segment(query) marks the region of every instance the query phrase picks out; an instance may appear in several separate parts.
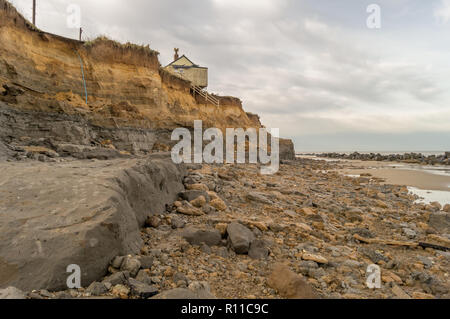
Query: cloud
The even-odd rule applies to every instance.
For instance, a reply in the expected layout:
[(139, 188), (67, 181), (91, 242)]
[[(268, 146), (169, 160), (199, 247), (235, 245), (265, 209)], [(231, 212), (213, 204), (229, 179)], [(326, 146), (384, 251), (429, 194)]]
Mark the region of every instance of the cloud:
[(442, 0), (439, 6), (437, 6), (434, 12), (434, 14), (438, 22), (445, 24), (449, 22), (450, 20), (450, 0)]

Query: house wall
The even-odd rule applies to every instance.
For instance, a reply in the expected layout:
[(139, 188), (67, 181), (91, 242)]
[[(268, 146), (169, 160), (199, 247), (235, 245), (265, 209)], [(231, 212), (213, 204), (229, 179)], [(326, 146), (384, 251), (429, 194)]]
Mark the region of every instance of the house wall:
[(174, 74), (181, 75), (182, 78), (191, 81), (193, 85), (195, 85), (204, 88), (208, 86), (208, 69), (206, 68), (197, 68), (193, 67), (188, 69), (181, 69), (183, 70), (173, 68), (172, 64), (165, 69)]

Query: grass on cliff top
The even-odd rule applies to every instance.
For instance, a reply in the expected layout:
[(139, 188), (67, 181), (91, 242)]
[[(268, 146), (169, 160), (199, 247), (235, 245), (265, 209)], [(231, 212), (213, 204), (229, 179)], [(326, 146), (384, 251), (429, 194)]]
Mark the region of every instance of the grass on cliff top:
[(93, 47), (97, 45), (104, 44), (111, 47), (124, 50), (128, 50), (140, 52), (150, 55), (158, 55), (159, 53), (160, 52), (150, 49), (150, 45), (139, 45), (128, 42), (124, 44), (117, 41), (111, 39), (105, 36), (100, 36), (92, 40), (85, 41), (84, 46), (88, 48)]
[(3, 10), (8, 13), (8, 15), (14, 16), (19, 18), (29, 30), (33, 31), (42, 32), (41, 30), (37, 28), (34, 24), (29, 21), (17, 10), (13, 4), (6, 0), (0, 0), (0, 10)]

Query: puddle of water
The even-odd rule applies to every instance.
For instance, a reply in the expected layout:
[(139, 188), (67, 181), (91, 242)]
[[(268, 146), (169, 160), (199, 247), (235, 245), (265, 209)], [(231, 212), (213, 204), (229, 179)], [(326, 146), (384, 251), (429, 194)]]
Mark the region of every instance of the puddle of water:
[(390, 167), (398, 169), (406, 170), (410, 170), (421, 171), (436, 175), (445, 176), (450, 176), (450, 167), (444, 166), (425, 166), (411, 165), (395, 164), (391, 164)]
[(408, 187), (408, 190), (412, 193), (422, 198), (416, 201), (419, 203), (426, 203), (428, 204), (432, 202), (438, 202), (443, 206), (447, 204), (450, 204), (450, 191), (444, 191), (424, 190), (413, 187)]

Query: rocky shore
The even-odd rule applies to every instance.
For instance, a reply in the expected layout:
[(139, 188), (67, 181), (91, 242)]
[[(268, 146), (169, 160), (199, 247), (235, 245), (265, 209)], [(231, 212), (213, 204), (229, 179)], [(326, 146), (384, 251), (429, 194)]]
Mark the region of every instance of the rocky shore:
[[(113, 256), (105, 267), (104, 276), (80, 289), (59, 291), (37, 290), (24, 293), (12, 288), (0, 291), (0, 297), (14, 294), (27, 298), (189, 298), (382, 298), (450, 298), (449, 266), (450, 262), (450, 204), (443, 207), (437, 203), (427, 204), (415, 204), (416, 197), (408, 192), (406, 187), (381, 184), (379, 180), (368, 175), (355, 178), (344, 176), (335, 171), (338, 167), (335, 163), (305, 159), (284, 161), (279, 172), (270, 176), (260, 175), (256, 165), (222, 166), (201, 165), (188, 166), (181, 191), (174, 202), (166, 206), (165, 210), (155, 214), (151, 202), (147, 206), (148, 216), (140, 233), (142, 244), (138, 253)], [(376, 263), (381, 269), (381, 289), (370, 289), (366, 286), (367, 266)]]
[(410, 163), (414, 164), (431, 165), (450, 165), (450, 152), (445, 152), (445, 154), (439, 155), (431, 155), (427, 156), (420, 153), (414, 153), (396, 154), (384, 155), (377, 153), (364, 154), (356, 152), (350, 154), (332, 153), (326, 153), (314, 154), (315, 156), (324, 158), (337, 159), (357, 160), (370, 161), (378, 161), (401, 162)]

